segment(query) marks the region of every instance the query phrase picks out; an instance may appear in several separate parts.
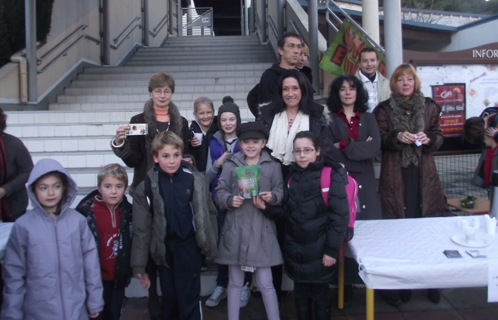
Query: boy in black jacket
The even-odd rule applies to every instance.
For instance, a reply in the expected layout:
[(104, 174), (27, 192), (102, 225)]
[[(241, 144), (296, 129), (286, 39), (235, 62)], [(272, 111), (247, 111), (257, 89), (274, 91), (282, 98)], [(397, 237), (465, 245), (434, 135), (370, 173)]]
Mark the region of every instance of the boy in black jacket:
[(128, 184), (128, 178), (126, 170), (120, 164), (109, 164), (100, 169), (97, 177), (98, 183), (98, 188), (86, 196), (78, 205), (76, 210), (86, 217), (88, 224), (93, 235), (98, 249), (104, 293), (104, 310), (97, 319), (114, 320), (119, 320), (125, 292), (125, 287), (129, 284), (131, 276), (130, 259), (132, 232), (132, 207), (124, 194)]

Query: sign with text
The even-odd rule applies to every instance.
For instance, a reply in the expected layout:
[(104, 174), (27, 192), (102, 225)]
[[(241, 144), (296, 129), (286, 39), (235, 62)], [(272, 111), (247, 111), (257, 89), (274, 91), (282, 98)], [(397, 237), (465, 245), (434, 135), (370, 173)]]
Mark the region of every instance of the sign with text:
[(338, 77), (343, 74), (353, 74), (358, 70), (359, 60), (359, 54), (362, 49), (366, 47), (371, 47), (376, 51), (380, 61), (378, 71), (385, 76), (386, 70), (385, 63), (385, 59), (382, 53), (377, 50), (370, 42), (365, 35), (347, 20), (345, 20), (335, 37), (333, 42), (325, 54), (319, 65), (319, 67)]
[(463, 127), (465, 119), (465, 86), (464, 82), (459, 84), (454, 84), (436, 85), (432, 86), (432, 97), (442, 108), (442, 113), (440, 119), (439, 118), (442, 133), (444, 137), (455, 136), (460, 136), (463, 132)]

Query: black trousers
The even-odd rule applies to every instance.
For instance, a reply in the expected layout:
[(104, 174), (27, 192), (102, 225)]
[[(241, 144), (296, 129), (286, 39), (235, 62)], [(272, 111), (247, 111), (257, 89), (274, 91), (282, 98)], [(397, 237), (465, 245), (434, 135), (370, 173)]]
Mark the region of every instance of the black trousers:
[[(309, 320), (313, 319), (318, 320), (329, 320), (331, 313), (331, 291), (328, 286), (328, 284), (320, 283), (304, 283), (294, 282), (294, 293), (297, 316), (297, 320)], [(314, 318), (313, 315), (313, 310), (314, 312)]]
[(168, 244), (166, 247), (166, 261), (169, 266), (158, 266), (158, 272), (162, 294), (161, 305), (161, 320), (201, 320), (200, 299), (200, 283), (201, 261), (200, 251), (195, 242), (195, 237), (184, 242), (176, 244)]
[(99, 315), (98, 320), (120, 320), (121, 310), (123, 304), (125, 292), (125, 288), (114, 288), (114, 281), (108, 281), (102, 280), (103, 286), (104, 308)]

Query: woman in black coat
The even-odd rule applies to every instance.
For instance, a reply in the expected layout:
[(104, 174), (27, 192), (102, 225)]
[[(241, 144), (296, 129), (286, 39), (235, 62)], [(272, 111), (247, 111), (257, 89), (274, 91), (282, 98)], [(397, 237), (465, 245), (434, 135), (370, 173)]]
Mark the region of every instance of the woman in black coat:
[(329, 129), (333, 144), (332, 153), (333, 158), (343, 164), (351, 176), (357, 181), (359, 186), (357, 214), (356, 219), (361, 220), (382, 219), (380, 201), (378, 196), (373, 164), (373, 158), (380, 154), (380, 135), (376, 119), (373, 114), (368, 112), (368, 94), (364, 89), (363, 85), (354, 75), (342, 75), (334, 80), (331, 85), (327, 104), (330, 114)]

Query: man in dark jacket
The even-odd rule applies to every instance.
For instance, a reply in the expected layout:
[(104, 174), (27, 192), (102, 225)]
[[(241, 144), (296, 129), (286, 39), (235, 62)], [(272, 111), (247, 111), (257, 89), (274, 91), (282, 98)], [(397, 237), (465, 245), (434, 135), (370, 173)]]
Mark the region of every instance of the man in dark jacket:
[[(284, 71), (295, 68), (301, 53), (303, 42), (300, 36), (294, 33), (285, 33), (279, 40), (277, 46), (277, 50), (281, 58), (279, 63), (274, 63), (271, 68), (267, 69), (263, 74), (260, 80), (258, 92), (258, 105), (266, 104), (272, 101), (277, 90), (279, 78)], [(313, 95), (314, 91), (309, 81), (307, 81), (308, 89), (308, 100), (313, 101)]]

